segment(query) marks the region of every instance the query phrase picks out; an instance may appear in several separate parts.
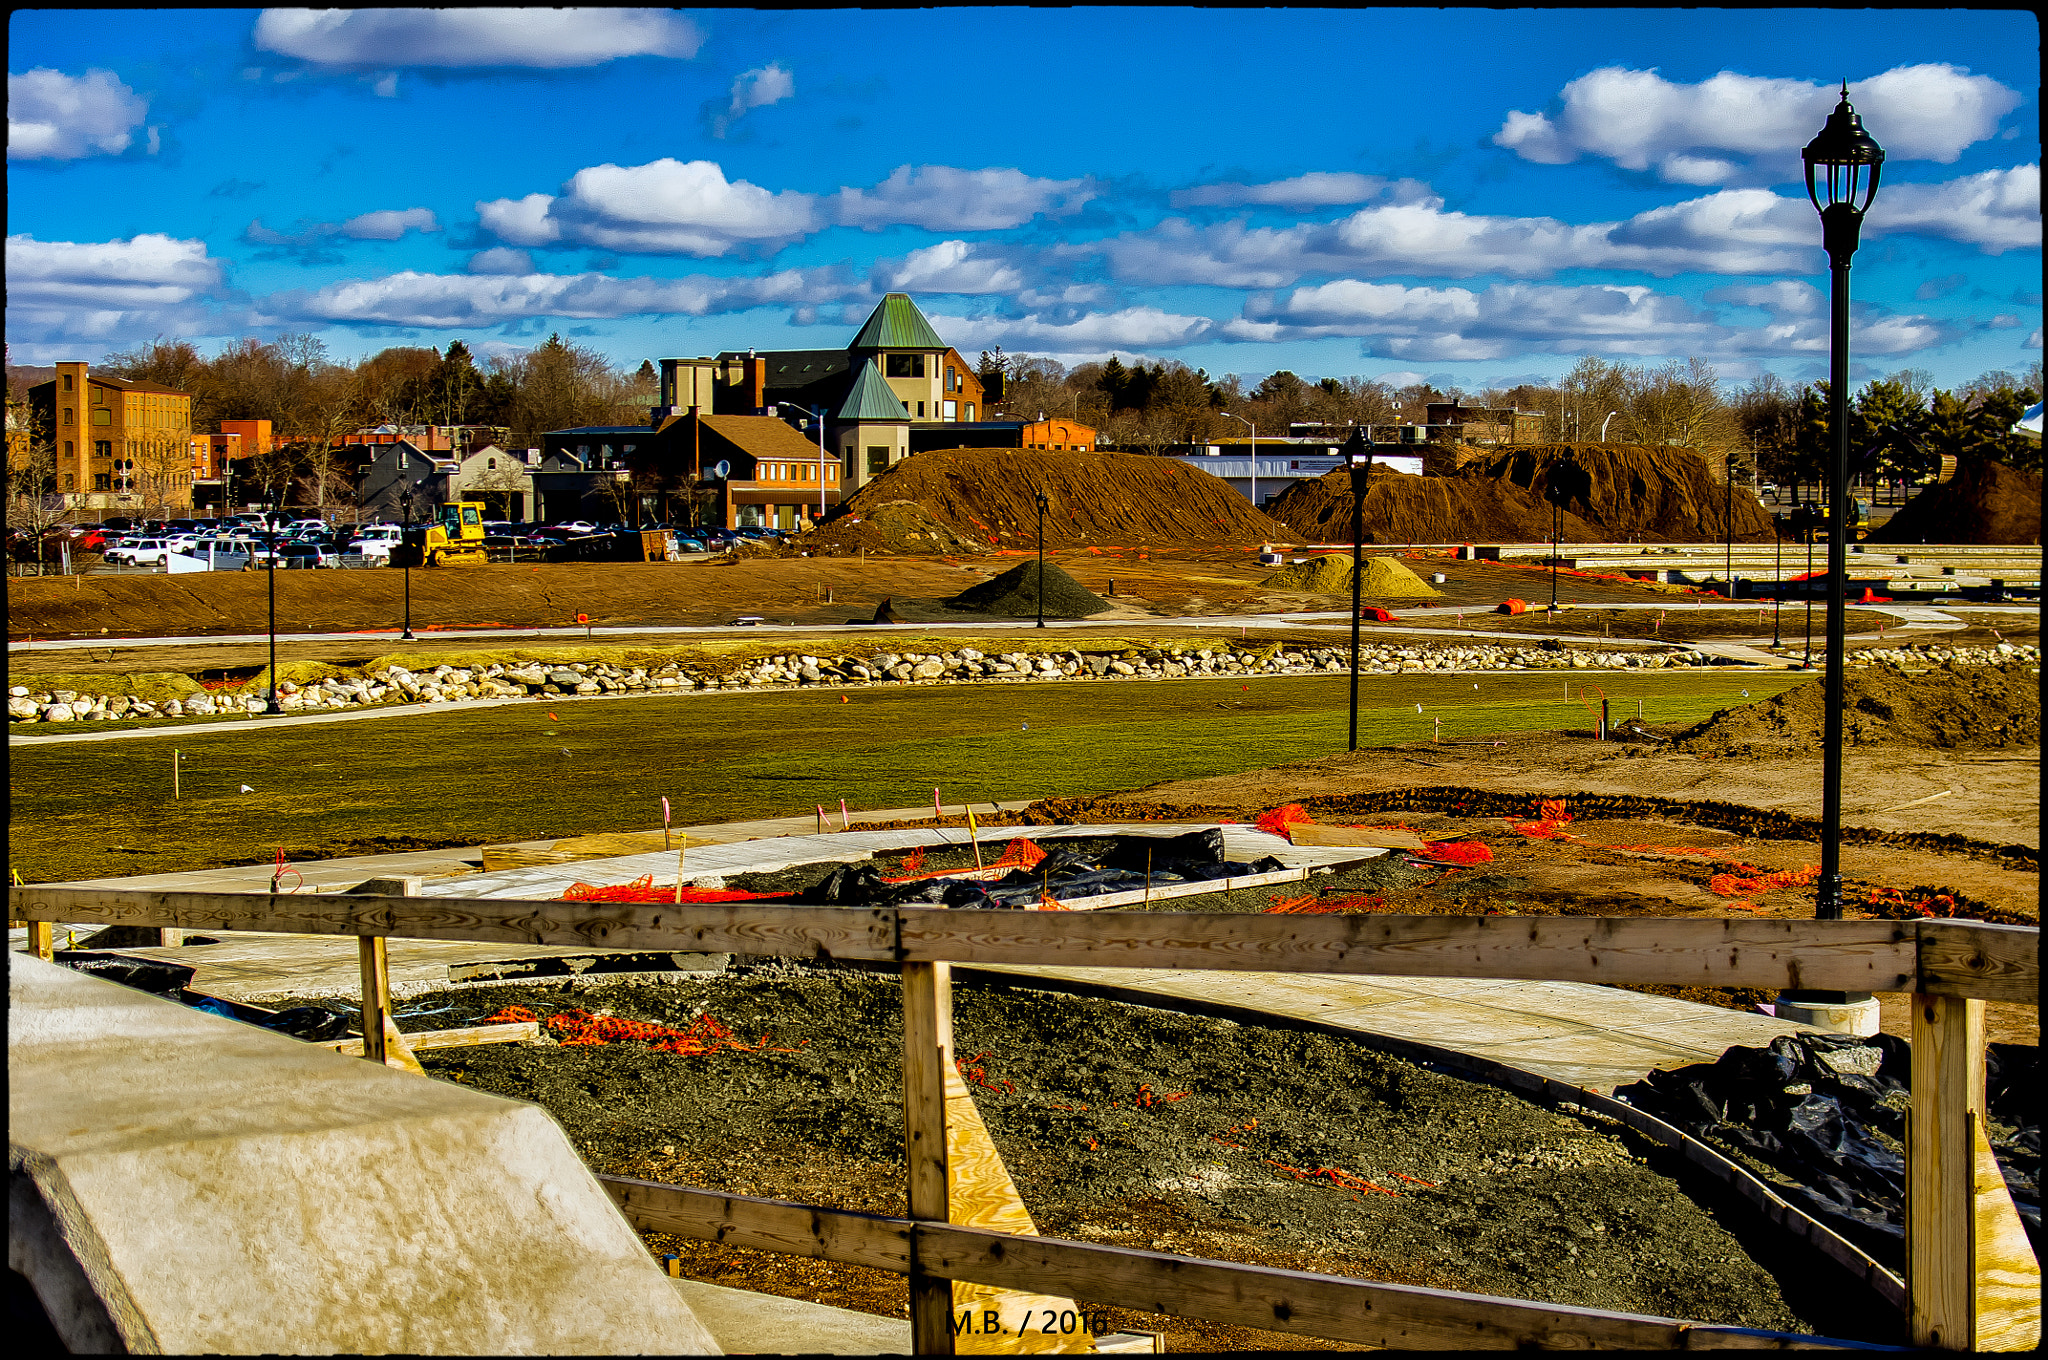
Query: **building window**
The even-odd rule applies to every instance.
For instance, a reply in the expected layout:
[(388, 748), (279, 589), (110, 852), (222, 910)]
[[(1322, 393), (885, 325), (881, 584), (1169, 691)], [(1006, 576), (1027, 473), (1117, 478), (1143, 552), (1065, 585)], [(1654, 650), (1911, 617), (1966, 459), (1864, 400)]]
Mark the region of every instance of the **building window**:
[(69, 392), (73, 390), (73, 377), (69, 374), (64, 374), (62, 381), (62, 391)]
[(111, 410), (101, 407), (91, 411), (92, 424), (96, 426), (111, 426)]
[(943, 416), (946, 421), (956, 421), (958, 417), (958, 402), (949, 399), (943, 402)]
[(925, 376), (924, 354), (890, 354), (885, 357), (885, 373), (887, 377), (899, 378), (910, 377), (920, 378)]
[(926, 404), (923, 400), (916, 403), (917, 407), (916, 414), (919, 419), (923, 419), (926, 413), (925, 410)]
[(965, 418), (967, 422), (971, 423), (975, 421), (975, 404), (969, 401), (965, 406)]
[(112, 454), (112, 442), (108, 440), (94, 441), (94, 457), (110, 458)]
[(111, 473), (95, 473), (94, 478), (94, 491), (103, 491), (111, 490)]
[(887, 471), (889, 450), (886, 446), (868, 446), (867, 451), (868, 472), (871, 475)]
[(68, 426), (74, 424), (74, 419), (73, 408), (63, 408), (63, 424)]
[(75, 478), (73, 474), (66, 473), (64, 477), (64, 488), (66, 492), (72, 492), (75, 488)]
[(495, 470), (497, 466), (497, 461), (495, 457), (487, 458), (487, 470)]
[(64, 455), (67, 459), (73, 457), (75, 450), (73, 441), (64, 441), (63, 447)]

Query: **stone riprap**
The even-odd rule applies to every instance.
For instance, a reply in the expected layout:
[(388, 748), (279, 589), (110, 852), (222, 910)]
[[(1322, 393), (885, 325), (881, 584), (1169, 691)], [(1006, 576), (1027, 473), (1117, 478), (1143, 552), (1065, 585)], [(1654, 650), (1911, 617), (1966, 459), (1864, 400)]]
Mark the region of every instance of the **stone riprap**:
[[(652, 667), (579, 662), (496, 664), (470, 669), (445, 664), (419, 672), (383, 665), (358, 678), (337, 677), (304, 684), (285, 681), (278, 686), (283, 710), (294, 713), (404, 703), (458, 703), (479, 699), (586, 696), (914, 684), (1013, 683), (1061, 680), (1163, 679), (1244, 675), (1296, 675), (1348, 671), (1348, 647), (1239, 646), (984, 653), (969, 646), (941, 653), (784, 654), (739, 664), (681, 659)], [(1479, 644), (1374, 644), (1360, 649), (1362, 673), (1391, 674), (1430, 671), (1631, 670), (1733, 664), (1691, 648), (1616, 650), (1573, 649), (1553, 640), (1531, 646)], [(135, 696), (9, 688), (8, 713), (13, 722), (65, 723), (261, 713), (267, 707), (261, 689), (253, 684), (240, 690), (151, 703)], [(2039, 662), (2039, 647), (2005, 644), (1993, 648), (1927, 645), (1854, 651), (1849, 664), (1985, 664), (2017, 660)]]

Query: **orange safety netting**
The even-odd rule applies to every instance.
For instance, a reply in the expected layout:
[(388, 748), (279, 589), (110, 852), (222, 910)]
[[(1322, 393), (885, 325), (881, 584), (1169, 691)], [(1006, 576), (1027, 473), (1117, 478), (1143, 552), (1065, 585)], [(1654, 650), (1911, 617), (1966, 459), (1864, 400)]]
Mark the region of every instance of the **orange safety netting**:
[(1783, 888), (1804, 886), (1815, 881), (1819, 875), (1819, 867), (1811, 864), (1800, 869), (1763, 873), (1744, 865), (1739, 865), (1748, 874), (1724, 873), (1713, 876), (1708, 883), (1709, 890), (1719, 895), (1731, 897), (1765, 893)]
[(1719, 855), (1719, 851), (1710, 848), (1667, 846), (1651, 844), (1629, 844), (1599, 847), (1593, 847), (1623, 851), (1641, 852), (1712, 857)]
[(1323, 1167), (1312, 1170), (1305, 1170), (1268, 1158), (1261, 1158), (1265, 1163), (1287, 1172), (1299, 1180), (1326, 1179), (1340, 1188), (1356, 1191), (1375, 1192), (1393, 1197), (1399, 1197), (1399, 1192), (1388, 1189), (1340, 1168)]
[(1288, 827), (1303, 824), (1314, 824), (1314, 819), (1297, 803), (1290, 803), (1263, 813), (1253, 822), (1256, 829), (1271, 835), (1286, 836)]
[(1953, 918), (1962, 907), (1951, 894), (1939, 893), (1919, 898), (1909, 898), (1898, 889), (1880, 887), (1872, 890), (1866, 898), (1867, 904), (1876, 911), (1898, 910), (1913, 916)]
[(1330, 914), (1353, 911), (1383, 911), (1388, 905), (1385, 899), (1363, 894), (1353, 894), (1339, 897), (1321, 897), (1310, 895), (1294, 898), (1273, 898), (1274, 905), (1265, 909), (1265, 914)]
[(1565, 809), (1566, 805), (1562, 799), (1548, 799), (1540, 801), (1537, 811), (1537, 820), (1528, 822), (1508, 821), (1511, 830), (1525, 837), (1544, 839), (1577, 839), (1560, 829), (1574, 819)]
[[(651, 1041), (650, 1048), (683, 1056), (707, 1056), (724, 1050), (747, 1053), (763, 1051), (792, 1052), (796, 1050), (770, 1047), (766, 1034), (755, 1045), (747, 1045), (708, 1013), (699, 1017), (687, 1030), (678, 1030), (658, 1024), (597, 1015), (576, 1008), (546, 1017), (545, 1026), (559, 1033), (561, 1047), (605, 1044), (622, 1040)], [(527, 1022), (540, 1022), (543, 1018), (527, 1007), (512, 1005), (484, 1019), (483, 1024)]]
[(787, 897), (789, 893), (760, 893), (729, 889), (705, 889), (684, 885), (679, 896), (673, 881), (657, 886), (651, 874), (626, 884), (598, 886), (578, 882), (567, 889), (555, 901), (653, 903), (659, 902), (708, 903), (771, 899)]
[(921, 846), (913, 855), (907, 856), (900, 866), (905, 872), (899, 877), (884, 877), (883, 882), (898, 883), (935, 878), (1033, 867), (1048, 856), (1031, 838), (1020, 837), (1011, 840), (1005, 845), (1002, 855), (979, 868), (956, 869), (921, 872), (924, 861), (924, 850)]
[(1491, 849), (1483, 843), (1475, 841), (1459, 842), (1425, 842), (1422, 853), (1427, 857), (1441, 862), (1466, 866), (1490, 862), (1495, 858)]

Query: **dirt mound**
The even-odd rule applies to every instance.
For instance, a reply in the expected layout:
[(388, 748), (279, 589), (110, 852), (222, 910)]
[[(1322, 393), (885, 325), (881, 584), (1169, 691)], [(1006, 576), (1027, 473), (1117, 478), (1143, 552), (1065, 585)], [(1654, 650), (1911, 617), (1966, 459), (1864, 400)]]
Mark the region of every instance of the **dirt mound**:
[[(1532, 542), (1549, 540), (1552, 526), (1552, 507), (1522, 487), (1460, 477), (1423, 477), (1375, 466), (1364, 505), (1363, 534), (1365, 543), (1455, 543), (1479, 541)], [(1271, 515), (1304, 539), (1317, 542), (1350, 540), (1353, 503), (1348, 471), (1341, 467), (1319, 478), (1297, 482), (1274, 502)], [(1569, 511), (1563, 516), (1563, 542), (1595, 542), (1608, 537)]]
[(1027, 562), (958, 594), (946, 602), (952, 607), (1008, 617), (1032, 617), (1038, 614), (1042, 590), (1045, 617), (1079, 619), (1111, 608), (1110, 604), (1086, 589), (1055, 564), (1045, 565), (1041, 584), (1039, 563)]
[[(936, 523), (986, 549), (1035, 547), (1039, 530), (1035, 495), (1042, 491), (1049, 503), (1043, 526), (1048, 547), (1083, 546), (1257, 544), (1290, 535), (1222, 481), (1168, 459), (1125, 453), (961, 449), (924, 452), (903, 461), (853, 496), (844, 514), (816, 532), (815, 541), (825, 544), (845, 520), (860, 517), (865, 528), (871, 514), (892, 503), (910, 503)], [(871, 551), (905, 550), (862, 539), (857, 543)]]
[[(1552, 509), (1546, 498), (1553, 470), (1571, 453), (1585, 473), (1564, 506), (1561, 541), (1707, 542), (1723, 537), (1728, 500), (1698, 451), (1684, 448), (1602, 444), (1544, 444), (1477, 454), (1452, 477), (1414, 477), (1376, 466), (1365, 504), (1364, 530), (1368, 542), (1542, 542), (1552, 535)], [(1273, 516), (1318, 541), (1349, 538), (1352, 506), (1348, 472), (1340, 468), (1316, 480), (1298, 483), (1275, 502)], [(1733, 499), (1734, 538), (1739, 541), (1770, 541), (1772, 521), (1753, 496), (1738, 490)]]
[(801, 546), (808, 551), (823, 546), (905, 554), (955, 555), (988, 553), (990, 547), (983, 539), (961, 534), (913, 501), (893, 500), (855, 509), (802, 537)]
[[(1890, 745), (1967, 749), (2039, 746), (2040, 738), (2039, 679), (2032, 669), (2018, 665), (1962, 667), (1953, 665), (1914, 675), (1888, 665), (1849, 671), (1844, 678), (1844, 745)], [(1765, 701), (1724, 711), (1675, 737), (1674, 748), (1691, 753), (1752, 757), (1819, 753), (1825, 714), (1825, 683), (1817, 679)]]
[(2042, 475), (2011, 468), (1996, 462), (1979, 460), (1962, 464), (1950, 481), (1925, 488), (1867, 536), (1869, 541), (1884, 543), (1998, 544), (2040, 544)]
[(1561, 443), (1516, 447), (1466, 464), (1459, 472), (1460, 478), (1485, 479), (1523, 488), (1541, 500), (1548, 490), (1553, 469), (1573, 454), (1586, 476), (1565, 506), (1609, 540), (1689, 542), (1715, 541), (1724, 537), (1731, 502), (1735, 540), (1769, 542), (1774, 532), (1770, 518), (1754, 497), (1738, 487), (1731, 499), (1709, 473), (1707, 461), (1695, 450), (1683, 447)]
[[(1283, 569), (1267, 580), (1266, 588), (1270, 590), (1320, 594), (1347, 594), (1351, 588), (1352, 566), (1349, 558), (1336, 554), (1324, 554)], [(1361, 585), (1361, 598), (1368, 599), (1434, 598), (1440, 593), (1396, 559), (1388, 557), (1366, 558)]]

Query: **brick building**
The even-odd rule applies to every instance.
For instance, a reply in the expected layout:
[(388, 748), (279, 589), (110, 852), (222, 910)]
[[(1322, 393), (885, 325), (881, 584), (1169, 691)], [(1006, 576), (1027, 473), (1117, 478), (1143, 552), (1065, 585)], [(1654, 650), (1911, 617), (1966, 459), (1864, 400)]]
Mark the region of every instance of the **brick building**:
[(99, 508), (161, 508), (174, 513), (191, 509), (194, 478), (190, 394), (154, 383), (92, 375), (84, 362), (60, 362), (52, 379), (29, 390), (32, 420), (53, 441), (55, 490), (72, 506)]

